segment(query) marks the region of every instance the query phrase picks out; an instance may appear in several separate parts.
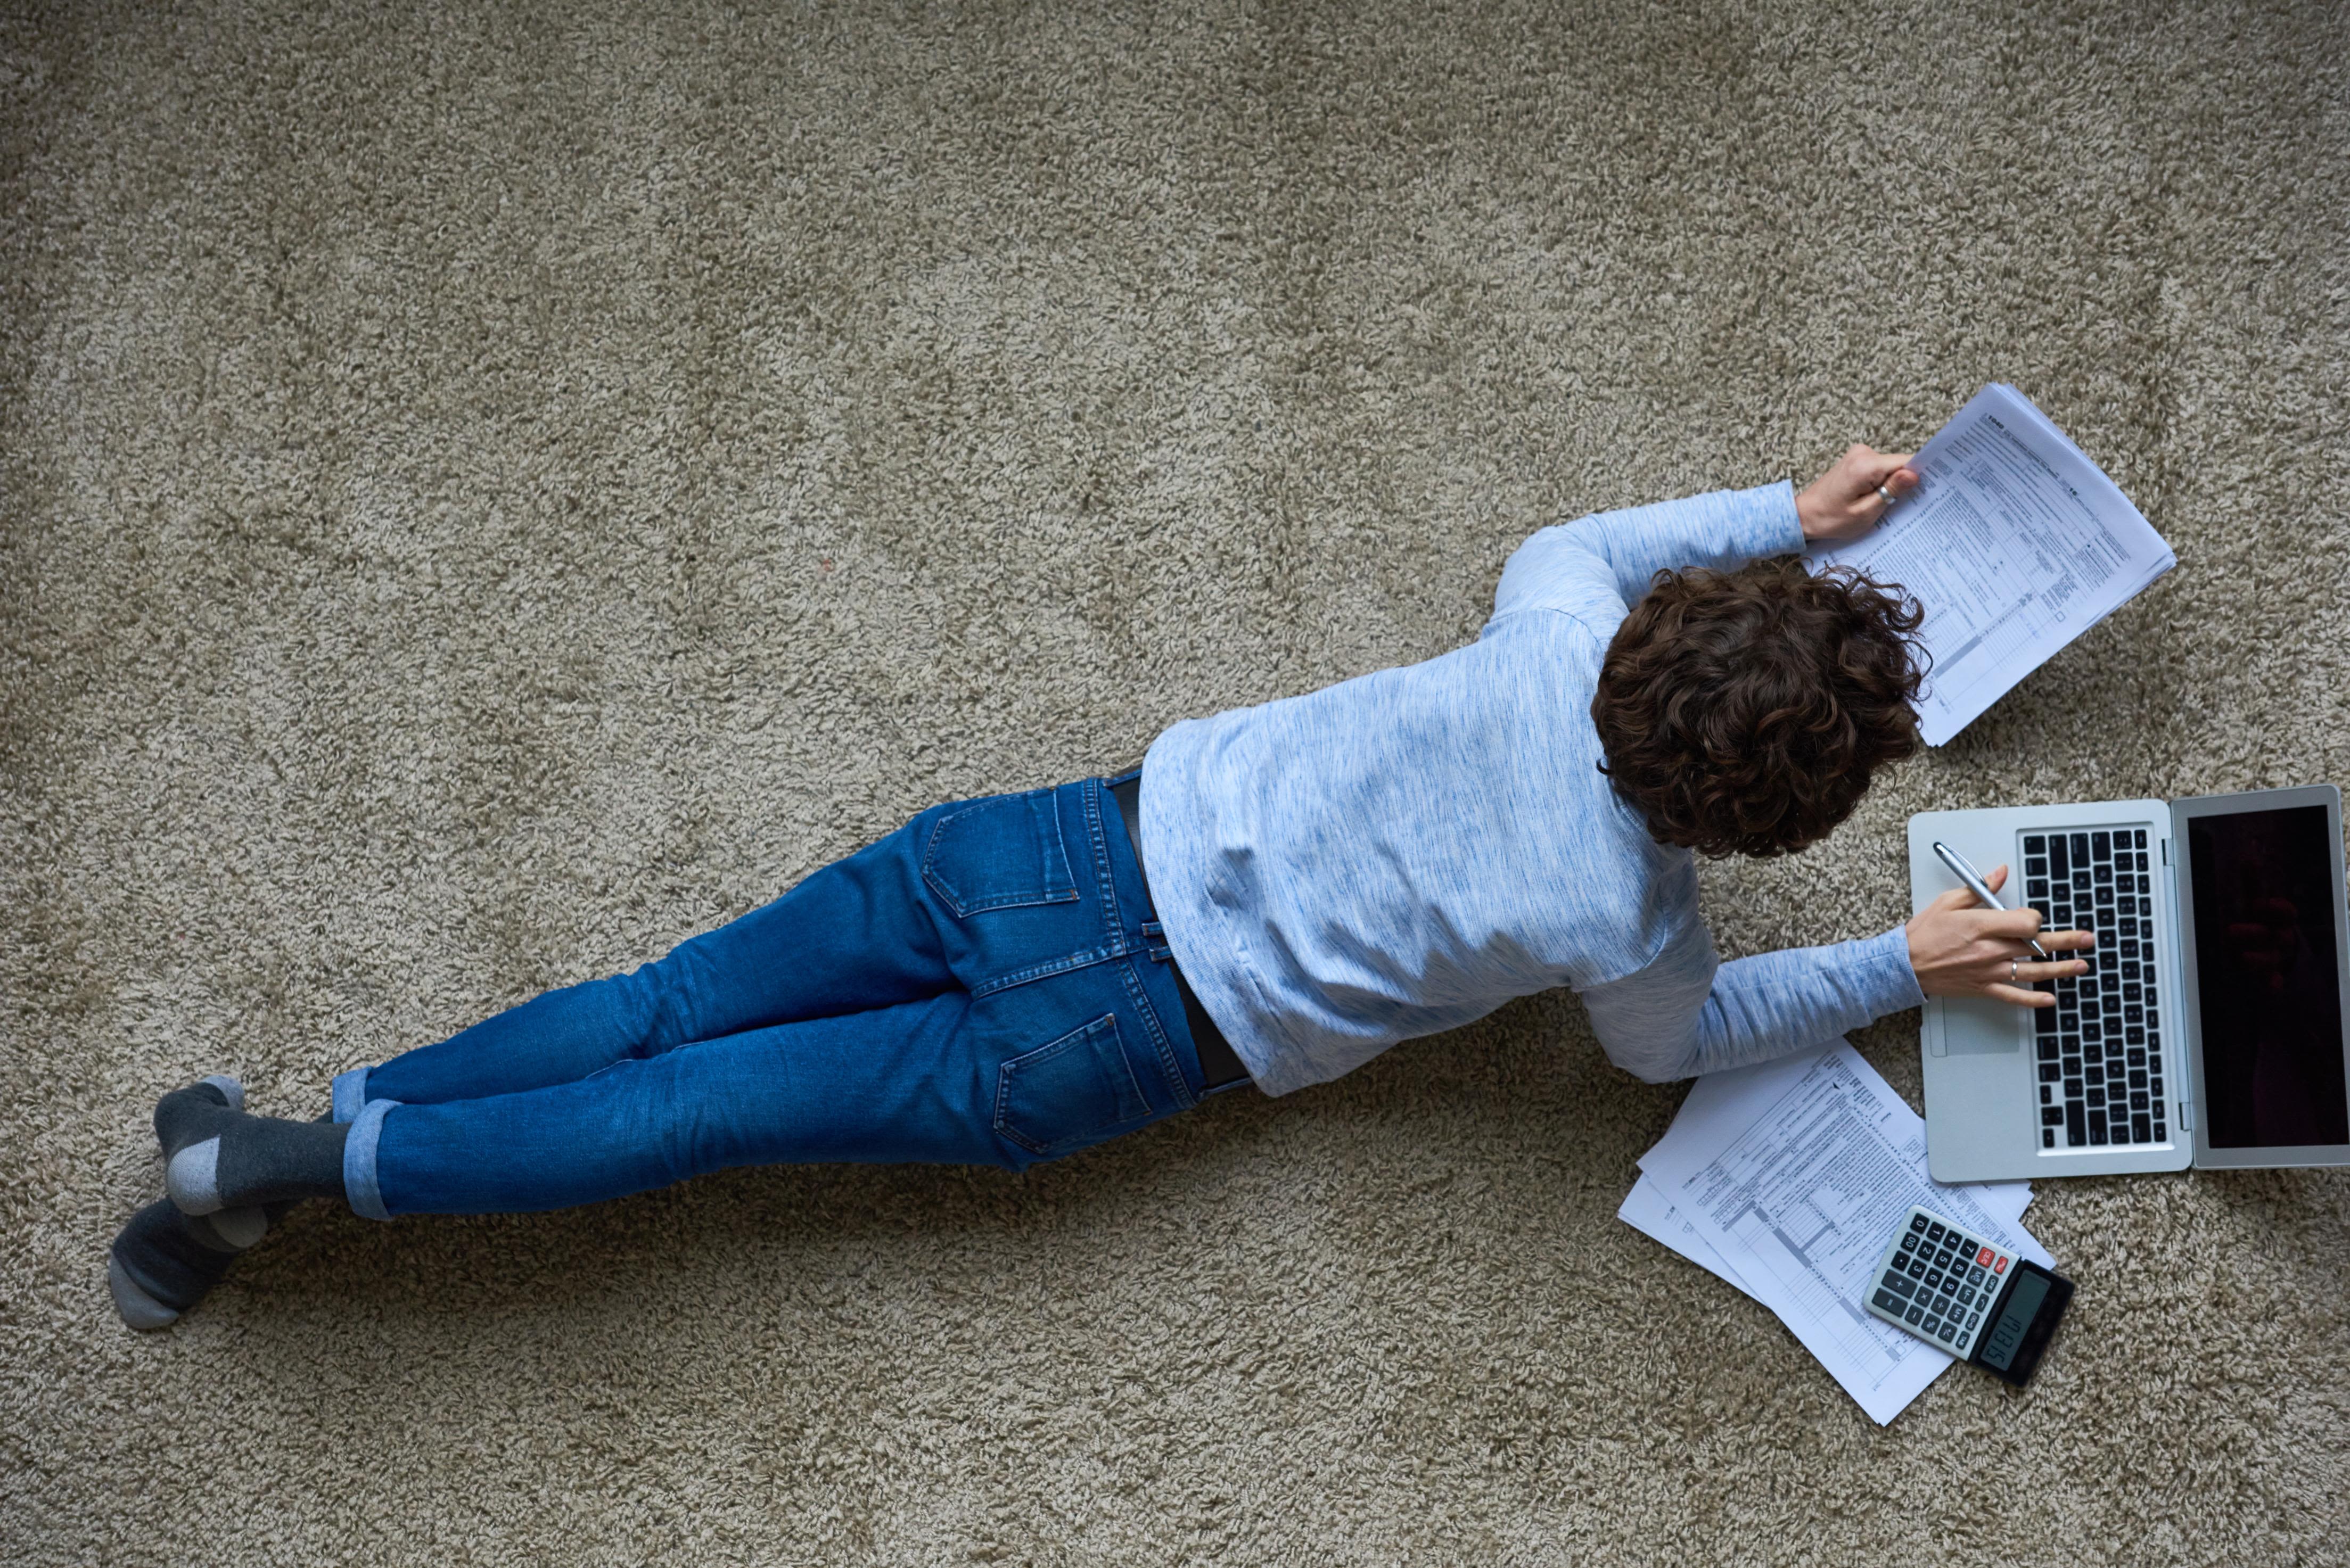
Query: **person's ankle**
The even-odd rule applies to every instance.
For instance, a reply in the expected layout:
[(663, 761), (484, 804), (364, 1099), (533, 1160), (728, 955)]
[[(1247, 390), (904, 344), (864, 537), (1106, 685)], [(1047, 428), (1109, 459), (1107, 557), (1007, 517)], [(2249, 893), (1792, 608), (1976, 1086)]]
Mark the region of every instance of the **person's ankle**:
[(216, 1076), (163, 1096), (158, 1103), (154, 1121), (166, 1159), (166, 1189), (172, 1203), (187, 1215), (205, 1215), (224, 1209), (342, 1195), (342, 1154), (349, 1127), (330, 1121), (295, 1121), (248, 1115), (242, 1108), (244, 1095), (234, 1079)]

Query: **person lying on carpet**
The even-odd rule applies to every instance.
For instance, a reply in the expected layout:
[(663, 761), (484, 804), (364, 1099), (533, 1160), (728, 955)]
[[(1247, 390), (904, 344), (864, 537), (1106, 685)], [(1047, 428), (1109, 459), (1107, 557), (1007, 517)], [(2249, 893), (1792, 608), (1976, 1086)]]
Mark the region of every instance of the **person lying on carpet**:
[[(1170, 728), (1133, 773), (936, 806), (774, 900), (629, 973), (549, 992), (451, 1037), (335, 1079), (330, 1116), (311, 1123), (248, 1115), (236, 1080), (220, 1075), (164, 1096), (154, 1111), (169, 1194), (126, 1226), (109, 1259), (113, 1299), (132, 1327), (161, 1327), (194, 1304), (285, 1203), (334, 1197), (366, 1217), (541, 1210), (610, 1199), (733, 1165), (816, 1161), (953, 1162), (1023, 1168), (1102, 1142), (1243, 1085), (1277, 1096), (1343, 1075), (1398, 1042), (1461, 1026), (1532, 992), (1574, 987), (1612, 1060), (1652, 1083), (1731, 1067), (1806, 1047), (1939, 993), (2051, 1005), (2030, 983), (2085, 969), (2075, 961), (2030, 961), (2037, 913), (1976, 909), (1960, 893), (1877, 937), (1720, 962), (1699, 909), (1694, 857), (1800, 851), (1848, 816), (1878, 768), (1916, 750), (1915, 605), (1856, 574), (1807, 572), (1804, 544), (1863, 534), (1918, 483), (1904, 456), (1856, 446), (1799, 495), (1787, 482), (1596, 515), (1539, 531), (1511, 556), (1479, 639), (1440, 658)], [(2041, 938), (2058, 951), (2091, 945), (2076, 931)]]

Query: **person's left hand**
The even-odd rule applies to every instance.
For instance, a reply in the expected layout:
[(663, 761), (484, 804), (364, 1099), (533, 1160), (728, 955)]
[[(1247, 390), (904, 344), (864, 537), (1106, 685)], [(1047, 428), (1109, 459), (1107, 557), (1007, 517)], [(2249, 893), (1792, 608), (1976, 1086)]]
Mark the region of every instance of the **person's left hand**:
[(1882, 520), (1891, 507), (1878, 493), (1880, 486), (1898, 501), (1916, 491), (1920, 476), (1908, 466), (1914, 454), (1881, 453), (1856, 442), (1825, 472), (1797, 494), (1796, 508), (1804, 537), (1808, 542), (1838, 542), (1862, 535)]

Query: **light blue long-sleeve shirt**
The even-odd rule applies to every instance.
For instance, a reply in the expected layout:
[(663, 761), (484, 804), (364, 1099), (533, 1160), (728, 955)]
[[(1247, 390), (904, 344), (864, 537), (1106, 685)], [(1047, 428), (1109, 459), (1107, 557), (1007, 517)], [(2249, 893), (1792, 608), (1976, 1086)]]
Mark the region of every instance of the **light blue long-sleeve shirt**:
[(1565, 984), (1581, 993), (1605, 1051), (1630, 1073), (1659, 1083), (1799, 1050), (1921, 1001), (1901, 927), (1869, 940), (1721, 962), (1700, 916), (1691, 853), (1659, 844), (1597, 769), (1604, 753), (1588, 711), (1607, 642), (1659, 568), (1736, 566), (1804, 548), (1791, 486), (1783, 483), (1587, 517), (1535, 533), (1507, 562), (1492, 617), (1475, 643), (1428, 661), (1366, 675), (1317, 691), (1174, 725), (1149, 747), (1141, 779), (1144, 846), (1156, 905), (1178, 964), (1263, 1091), (1277, 1095), (1342, 1075), (1397, 1042), (1463, 1025), (1518, 996)]

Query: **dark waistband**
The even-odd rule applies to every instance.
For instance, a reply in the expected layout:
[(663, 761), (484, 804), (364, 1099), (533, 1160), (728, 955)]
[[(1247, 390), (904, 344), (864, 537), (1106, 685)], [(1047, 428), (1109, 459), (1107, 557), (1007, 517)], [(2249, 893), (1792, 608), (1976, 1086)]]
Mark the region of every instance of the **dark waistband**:
[[(1249, 1081), (1248, 1072), (1204, 1008), (1170, 951), (1164, 958), (1177, 986), (1202, 1075), (1204, 1090), (1211, 1091)], [(1107, 790), (1118, 805), (1147, 890), (1149, 877), (1142, 849), (1139, 802), (1139, 774), (1108, 785)]]

